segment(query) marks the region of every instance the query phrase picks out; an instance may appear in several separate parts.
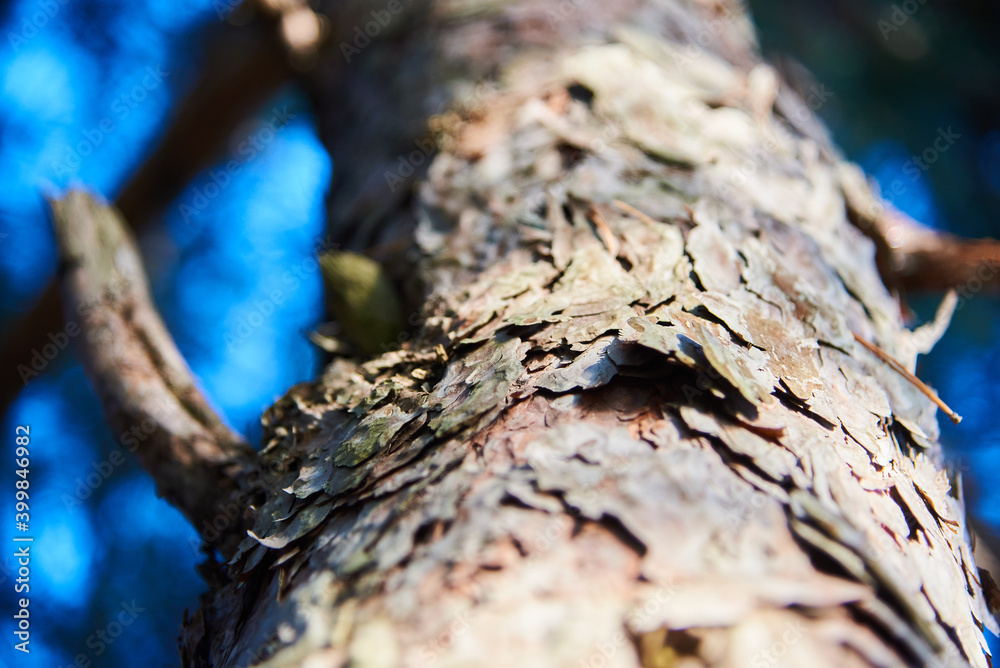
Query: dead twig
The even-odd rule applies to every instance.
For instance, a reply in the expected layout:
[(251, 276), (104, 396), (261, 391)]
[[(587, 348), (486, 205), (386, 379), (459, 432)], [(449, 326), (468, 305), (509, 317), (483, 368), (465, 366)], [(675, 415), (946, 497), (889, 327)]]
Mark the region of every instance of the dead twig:
[(614, 234), (611, 230), (605, 218), (592, 201), (588, 208), (588, 215), (595, 228), (597, 234), (605, 246), (612, 257), (617, 257), (619, 250), (619, 244)]
[(617, 208), (623, 212), (628, 214), (648, 224), (654, 225), (663, 224), (658, 221), (647, 214), (632, 206), (620, 200), (616, 199), (612, 203)]
[(948, 415), (948, 416), (956, 426), (963, 418), (950, 408), (944, 401), (940, 399), (936, 392), (904, 367), (901, 363), (880, 348), (864, 339), (857, 334), (853, 333), (855, 339), (863, 346), (895, 370), (916, 387)]

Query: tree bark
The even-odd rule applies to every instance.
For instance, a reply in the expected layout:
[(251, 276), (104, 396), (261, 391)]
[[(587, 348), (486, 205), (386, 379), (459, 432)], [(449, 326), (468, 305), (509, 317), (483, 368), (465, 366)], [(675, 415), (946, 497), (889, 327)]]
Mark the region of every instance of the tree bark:
[[(322, 131), (339, 171), (328, 200), (334, 238), (356, 247), (411, 240), (392, 268), (420, 306), (413, 337), (371, 361), (334, 360), (318, 380), (295, 387), (264, 415), (265, 445), (257, 462), (269, 487), (255, 525), (182, 631), (181, 652), (189, 666), (989, 666), (983, 630), (998, 631), (982, 593), (958, 480), (943, 464), (933, 401), (855, 337), (871, 342), (910, 370), (941, 327), (910, 332), (876, 271), (874, 244), (850, 223), (844, 192), (865, 187), (828, 141), (811, 113), (759, 58), (747, 16), (733, 2), (440, 2), (431, 4), (357, 3), (331, 19), (331, 49), (310, 78)], [(372, 19), (382, 27), (369, 47), (354, 42)]]

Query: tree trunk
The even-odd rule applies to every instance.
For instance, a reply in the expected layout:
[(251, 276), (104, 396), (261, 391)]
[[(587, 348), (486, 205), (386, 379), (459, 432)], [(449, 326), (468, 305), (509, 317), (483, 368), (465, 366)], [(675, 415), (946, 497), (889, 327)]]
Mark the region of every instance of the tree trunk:
[(317, 381), (297, 386), (265, 414), (265, 494), (256, 505), (256, 525), (231, 561), (211, 574), (214, 585), (181, 633), (182, 655), (189, 666), (645, 666), (989, 666), (983, 628), (996, 632), (973, 560), (959, 482), (944, 468), (933, 400), (858, 339), (873, 343), (911, 370), (937, 330), (909, 331), (876, 270), (873, 244), (849, 220), (878, 206), (855, 167), (844, 164), (807, 107), (759, 58), (748, 17), (732, 2), (439, 1), (433, 4), (372, 3), (333, 19), (332, 48), (310, 77), (323, 134), (339, 172), (328, 199), (334, 240), (355, 248), (393, 242), (392, 269), (420, 305), (410, 340), (366, 363), (337, 358)]

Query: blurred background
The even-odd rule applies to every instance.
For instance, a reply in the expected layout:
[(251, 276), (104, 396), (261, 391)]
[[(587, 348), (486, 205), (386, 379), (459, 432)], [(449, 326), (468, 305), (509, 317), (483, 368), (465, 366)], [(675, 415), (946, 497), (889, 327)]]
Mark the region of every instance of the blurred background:
[[(324, 234), (323, 196), (334, 166), (317, 138), (308, 98), (292, 85), (273, 94), (231, 138), (229, 155), (188, 183), (181, 194), (140, 234), (158, 307), (208, 396), (236, 429), (257, 445), (260, 413), (292, 385), (315, 376), (321, 359), (303, 335), (321, 317), (321, 284), (311, 259)], [(19, 370), (5, 367), (1, 381), (14, 386), (11, 403), (1, 406), (4, 461), (12, 461), (15, 425), (31, 426), (32, 602), (32, 653), (28, 659), (11, 651), (11, 619), (0, 615), (0, 662), (13, 666), (177, 666), (175, 639), (184, 610), (194, 610), (205, 587), (194, 569), (200, 559), (194, 533), (177, 512), (156, 497), (151, 483), (135, 464), (117, 436), (105, 426), (98, 403), (71, 349), (61, 350), (57, 329), (38, 338), (38, 351), (51, 342), (55, 346)], [(15, 334), (55, 273), (56, 258), (43, 195), (83, 183), (113, 200), (153, 147), (179, 99), (190, 90), (204, 61), (206, 37), (236, 3), (219, 0), (14, 0), (0, 9), (0, 336)], [(1000, 7), (978, 2), (835, 0), (822, 4), (755, 0), (750, 2), (764, 51), (805, 92), (816, 86), (827, 100), (816, 107), (845, 153), (877, 179), (895, 206), (928, 225), (975, 237), (1000, 235)], [(959, 427), (941, 422), (949, 458), (963, 474), (977, 520), (1000, 534), (1000, 487), (991, 483), (1000, 470), (1000, 389), (991, 382), (1000, 370), (1000, 298), (979, 293), (962, 304), (945, 339), (920, 363), (919, 372), (965, 419)], [(0, 560), (0, 610), (14, 610), (12, 555), (5, 549)], [(931, 165), (918, 158), (943, 131), (954, 139)], [(918, 319), (932, 314), (940, 295), (910, 298)], [(0, 489), (13, 489), (13, 465), (0, 467)], [(270, 289), (290, 277), (296, 287), (275, 301)], [(218, 176), (231, 157), (239, 159), (224, 185)], [(10, 546), (11, 526), (2, 522), (0, 540)], [(238, 150), (249, 139), (255, 150)]]

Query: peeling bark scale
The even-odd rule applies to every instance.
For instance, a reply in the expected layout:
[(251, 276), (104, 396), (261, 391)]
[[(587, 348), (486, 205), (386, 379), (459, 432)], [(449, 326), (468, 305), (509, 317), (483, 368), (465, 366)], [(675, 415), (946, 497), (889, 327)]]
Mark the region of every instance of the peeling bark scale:
[[(934, 403), (853, 337), (873, 342), (912, 369), (928, 338), (908, 330), (876, 270), (873, 243), (848, 221), (842, 183), (858, 188), (858, 169), (843, 162), (809, 111), (758, 57), (749, 19), (730, 2), (440, 2), (411, 9), (346, 67), (335, 48), (313, 77), (323, 133), (341, 173), (328, 200), (331, 215), (353, 239), (412, 229), (415, 284), (426, 286), (418, 333), (402, 347), (363, 362), (337, 358), (316, 381), (296, 386), (267, 412), (260, 467), (269, 473), (253, 528), (182, 631), (181, 650), (188, 666), (525, 667), (989, 666), (984, 629), (996, 633), (973, 558), (959, 484), (944, 468)], [(358, 23), (339, 22), (346, 40)]]

